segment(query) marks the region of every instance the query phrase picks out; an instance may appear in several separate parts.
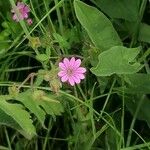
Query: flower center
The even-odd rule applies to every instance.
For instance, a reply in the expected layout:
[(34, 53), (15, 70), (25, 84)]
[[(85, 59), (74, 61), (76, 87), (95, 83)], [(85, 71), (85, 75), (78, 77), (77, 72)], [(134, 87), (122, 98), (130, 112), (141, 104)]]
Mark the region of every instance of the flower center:
[(74, 70), (69, 68), (67, 71), (67, 75), (70, 76), (72, 76), (73, 72), (73, 71)]
[(24, 11), (23, 9), (19, 9), (20, 16), (21, 15), (25, 12)]

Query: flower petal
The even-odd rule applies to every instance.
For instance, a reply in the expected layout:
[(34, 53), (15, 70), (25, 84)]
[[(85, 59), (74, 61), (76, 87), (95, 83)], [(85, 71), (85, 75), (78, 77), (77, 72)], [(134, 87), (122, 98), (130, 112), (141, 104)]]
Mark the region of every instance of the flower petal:
[(18, 8), (22, 8), (26, 5), (22, 2), (17, 2), (17, 6)]
[(69, 67), (70, 63), (68, 59), (66, 58), (64, 58), (63, 62), (67, 69)]
[(74, 68), (78, 68), (81, 64), (81, 59), (78, 59), (75, 61)]
[(64, 71), (60, 71), (58, 74), (59, 77), (62, 77), (66, 75), (66, 72)]
[(21, 2), (22, 3), (18, 2), (16, 7), (17, 7), (18, 10), (22, 10), (22, 12), (25, 6), (25, 4)]
[(30, 26), (33, 22), (31, 18), (27, 19), (28, 26), (29, 24)]
[(24, 11), (26, 12), (30, 12), (30, 10), (28, 6), (24, 6)]
[(25, 17), (25, 19), (28, 18), (28, 15), (25, 11), (22, 15), (24, 19)]
[(76, 73), (81, 73), (81, 74), (86, 72), (86, 69), (83, 67), (79, 67), (78, 69), (77, 67)]
[(75, 62), (75, 58), (73, 56), (70, 60), (70, 66), (74, 67)]
[(77, 76), (73, 76), (74, 82), (78, 84), (81, 82), (80, 78)]
[(85, 77), (85, 75), (83, 74), (77, 74), (77, 75), (80, 79), (84, 79)]
[(59, 68), (62, 70), (66, 70), (66, 68), (64, 64), (65, 63), (60, 62), (59, 64)]
[(68, 81), (73, 87), (75, 84), (75, 82), (71, 76)]
[(14, 19), (12, 20), (17, 20), (17, 15), (15, 13), (12, 18)]
[(62, 82), (66, 82), (68, 80), (68, 76), (66, 75), (62, 77), (61, 80)]
[(74, 83), (78, 84), (82, 81), (80, 80), (85, 78), (85, 77), (84, 73), (86, 72), (86, 68), (82, 67), (80, 67), (81, 63), (81, 59), (77, 59), (76, 61), (75, 57), (73, 57), (69, 60), (68, 58), (64, 58), (62, 62), (59, 63), (59, 67), (60, 71), (59, 70), (58, 76), (61, 77), (61, 81), (64, 82), (68, 81), (69, 84), (73, 86), (76, 84)]
[[(18, 2), (16, 6), (17, 7), (12, 8), (11, 12), (14, 13), (15, 16), (13, 16), (13, 20), (17, 21), (17, 22), (24, 19), (27, 19), (30, 11), (29, 7), (24, 3), (22, 2)], [(18, 10), (19, 14), (17, 16), (17, 12)]]

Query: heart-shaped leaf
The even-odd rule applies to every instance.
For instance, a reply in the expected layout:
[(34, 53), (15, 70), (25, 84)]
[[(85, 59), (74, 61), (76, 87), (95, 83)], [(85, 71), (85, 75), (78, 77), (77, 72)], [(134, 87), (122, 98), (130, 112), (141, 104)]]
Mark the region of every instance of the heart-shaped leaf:
[(141, 69), (142, 65), (139, 63), (135, 61), (135, 57), (139, 54), (140, 50), (140, 48), (128, 48), (121, 46), (115, 46), (106, 51), (102, 52), (99, 56), (99, 62), (97, 66), (92, 68), (91, 70), (93, 74), (95, 74), (97, 76), (109, 76), (115, 73), (118, 74), (132, 74), (137, 72)]

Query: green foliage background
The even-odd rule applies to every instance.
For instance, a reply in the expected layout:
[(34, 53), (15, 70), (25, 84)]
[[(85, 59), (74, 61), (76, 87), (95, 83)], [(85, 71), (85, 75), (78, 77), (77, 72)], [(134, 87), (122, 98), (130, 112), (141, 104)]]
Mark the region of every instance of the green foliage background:
[[(0, 89), (0, 149), (5, 150), (58, 150), (62, 149), (75, 150), (89, 150), (93, 149), (98, 150), (145, 150), (150, 149), (150, 115), (150, 102), (149, 98), (150, 90), (150, 76), (149, 57), (150, 51), (149, 47), (150, 41), (150, 23), (149, 19), (150, 15), (150, 3), (146, 0), (92, 0), (88, 1), (72, 0), (23, 0), (30, 8), (30, 16), (33, 20), (33, 24), (30, 27), (25, 20), (18, 22), (12, 20), (11, 8), (18, 2), (14, 0), (0, 0), (0, 7)], [(82, 66), (86, 67), (87, 71), (85, 80), (78, 85), (72, 87), (66, 83), (62, 83), (57, 75), (58, 71), (58, 63), (65, 57), (70, 58), (74, 57), (82, 59)]]

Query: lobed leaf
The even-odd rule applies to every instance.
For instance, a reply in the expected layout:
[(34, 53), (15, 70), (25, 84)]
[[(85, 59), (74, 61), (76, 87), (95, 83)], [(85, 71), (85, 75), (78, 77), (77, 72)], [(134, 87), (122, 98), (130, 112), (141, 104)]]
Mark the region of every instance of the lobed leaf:
[[(1, 95), (0, 100), (0, 114), (2, 123), (6, 123), (6, 124), (11, 122), (11, 125), (15, 125), (14, 120), (19, 126), (16, 125), (15, 127), (19, 130), (21, 131), (21, 129), (23, 130), (24, 134), (26, 137), (26, 138), (30, 139), (36, 134), (35, 127), (33, 126), (30, 114), (26, 111), (24, 109), (22, 106), (23, 105), (18, 104), (14, 104), (7, 102), (4, 96), (2, 97)], [(6, 119), (9, 118), (9, 120), (3, 120)], [(12, 121), (10, 121), (10, 118), (12, 118)], [(6, 117), (7, 115), (7, 118), (4, 118), (4, 116)]]
[(56, 99), (56, 98), (49, 94), (47, 94), (42, 91), (38, 90), (34, 91), (28, 90), (28, 91), (21, 93), (17, 96), (14, 98), (18, 101), (22, 102), (26, 108), (28, 108), (30, 112), (34, 114), (38, 119), (43, 126), (44, 126), (44, 122), (46, 113), (54, 116), (57, 115), (61, 115), (61, 114), (63, 111), (63, 107), (61, 103), (57, 100)]
[(139, 54), (140, 50), (140, 48), (128, 48), (121, 46), (115, 46), (106, 51), (102, 52), (99, 56), (99, 62), (97, 66), (92, 68), (91, 69), (92, 73), (96, 75), (97, 76), (109, 76), (116, 73), (117, 74), (132, 74), (137, 72), (141, 69), (142, 65), (139, 63), (135, 61), (135, 57)]
[(33, 100), (31, 91), (25, 91), (27, 92), (23, 92), (19, 94), (15, 97), (15, 100), (19, 101), (23, 104), (24, 104), (25, 107), (29, 109), (31, 113), (35, 113), (34, 114), (38, 119), (42, 125), (44, 125), (45, 115), (44, 111), (40, 108), (36, 102), (36, 101)]

